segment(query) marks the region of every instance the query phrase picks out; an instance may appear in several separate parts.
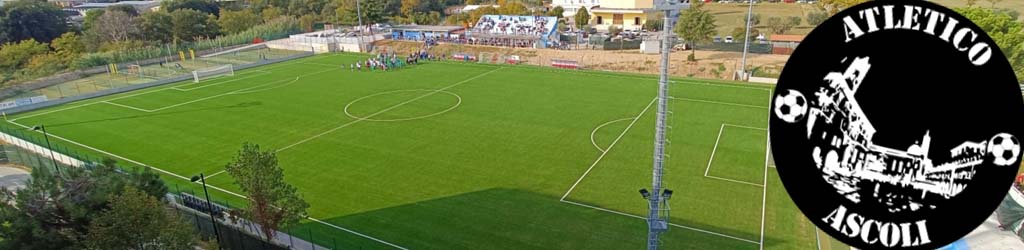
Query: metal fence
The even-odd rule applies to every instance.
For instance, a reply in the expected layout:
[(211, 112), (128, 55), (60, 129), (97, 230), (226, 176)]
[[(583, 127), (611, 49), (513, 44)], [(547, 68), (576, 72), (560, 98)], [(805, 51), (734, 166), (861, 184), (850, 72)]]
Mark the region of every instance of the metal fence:
[[(182, 72), (179, 74), (159, 79), (151, 79), (138, 83), (131, 83), (116, 85), (111, 88), (95, 88), (94, 91), (78, 91), (68, 95), (64, 95), (54, 100), (14, 107), (0, 110), (1, 111), (10, 114), (29, 111), (76, 101), (131, 91), (146, 88), (192, 79), (191, 72)], [(251, 63), (240, 65), (234, 67), (235, 71), (295, 59), (304, 57), (313, 56), (313, 52), (300, 52), (302, 53), (293, 54), (276, 58), (269, 58), (262, 60), (257, 60)], [(221, 64), (209, 64), (212, 65), (223, 65)]]

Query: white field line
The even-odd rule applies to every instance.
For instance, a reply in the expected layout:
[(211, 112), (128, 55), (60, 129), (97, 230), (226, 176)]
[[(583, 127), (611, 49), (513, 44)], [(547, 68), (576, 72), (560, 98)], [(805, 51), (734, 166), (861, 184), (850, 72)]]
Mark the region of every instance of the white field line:
[(627, 120), (634, 119), (633, 117), (629, 117), (631, 118), (626, 118), (615, 120), (610, 121), (600, 125), (593, 129), (590, 135), (590, 138), (592, 143), (599, 151), (603, 152), (607, 151), (596, 144), (595, 136), (596, 132), (600, 130), (603, 127), (613, 123)]
[(817, 226), (816, 226), (812, 223), (811, 223), (814, 229), (815, 233), (817, 246), (817, 250), (821, 250), (821, 245), (820, 236), (818, 232)]
[(754, 127), (750, 126), (739, 125), (733, 124), (723, 123), (724, 126), (749, 129), (756, 130), (758, 130), (767, 131), (767, 128)]
[(576, 181), (565, 193), (560, 199), (564, 201), (565, 199), (574, 189), (589, 173), (607, 154), (617, 143), (631, 128), (647, 111), (653, 104), (659, 98), (653, 98), (651, 102), (643, 109), (623, 131), (602, 153), (589, 167)]
[(336, 127), (315, 135), (299, 141), (279, 149), (274, 152), (280, 152), (328, 134), (364, 120), (370, 119), (376, 116), (386, 112), (404, 105), (448, 89), (479, 78), (503, 68), (496, 68), (496, 69), (482, 73), (468, 79), (460, 81), (451, 85), (438, 89), (403, 102), (399, 103), (363, 117), (358, 118), (352, 121), (343, 124)]
[[(171, 172), (153, 166), (102, 150), (56, 135), (52, 133), (47, 133), (51, 137), (61, 140), (104, 154), (141, 166), (146, 166), (152, 169), (165, 174), (185, 180), (191, 180), (190, 178)], [(349, 232), (365, 238), (373, 240), (380, 243), (395, 247), (399, 249), (407, 250), (408, 249), (383, 240), (382, 240), (363, 234), (329, 223), (310, 217), (306, 218), (327, 226)], [(207, 183), (207, 187), (235, 196), (248, 200), (249, 198), (243, 195), (229, 191), (219, 187)], [(30, 127), (24, 125), (13, 121), (8, 121), (8, 122), (29, 130)], [(42, 133), (40, 130), (36, 132)]]
[[(206, 84), (196, 83), (195, 82), (181, 85), (172, 87), (170, 89), (181, 91), (190, 91), (219, 85), (232, 82), (239, 81), (259, 76), (270, 74), (271, 73), (257, 73), (259, 74), (254, 74), (250, 76), (236, 78), (224, 81), (213, 83)], [(187, 88), (180, 88), (181, 86), (192, 85), (201, 85), (202, 86)]]
[(697, 99), (685, 98), (681, 98), (677, 97), (673, 99), (676, 99), (686, 101), (687, 101), (716, 104), (735, 106), (753, 108), (759, 108), (768, 109), (768, 107), (767, 106), (763, 106), (744, 104), (725, 102), (714, 101), (708, 100)]
[(226, 172), (226, 170), (222, 170), (220, 171), (219, 171), (207, 176), (204, 177), (206, 178), (211, 178), (215, 176)]
[(310, 217), (306, 219), (308, 219), (315, 222), (340, 230), (354, 234), (358, 236), (373, 240), (386, 245), (399, 249), (403, 250), (407, 250), (409, 249), (398, 245), (369, 236), (358, 232), (329, 223)]
[(710, 167), (712, 163), (720, 141), (721, 135), (723, 134), (725, 125), (724, 122), (720, 127), (720, 129), (716, 139), (716, 141), (707, 164), (706, 170), (704, 174), (706, 178), (709, 174)]
[(766, 136), (766, 150), (765, 157), (764, 180), (763, 184), (762, 209), (761, 214), (760, 237), (760, 250), (764, 249), (765, 230), (765, 226), (767, 190), (768, 169), (770, 144), (770, 130)]
[[(671, 226), (713, 235), (731, 239), (737, 240), (754, 244), (759, 244), (756, 241), (742, 238), (697, 228), (682, 225), (673, 223), (669, 223)], [(589, 205), (566, 200), (561, 200), (561, 202), (593, 209), (625, 216), (639, 219), (646, 220), (644, 217), (626, 213), (604, 208)]]
[(710, 176), (705, 176), (705, 177), (714, 179), (732, 182), (740, 184), (744, 184), (759, 187), (763, 187), (763, 185), (761, 184), (754, 183), (743, 181), (726, 178), (714, 176), (712, 176), (708, 175)]
[(136, 107), (128, 105), (121, 104), (108, 101), (102, 101), (102, 103), (108, 104), (116, 106), (122, 107), (139, 111), (144, 112), (154, 112), (151, 110), (149, 110)]
[[(64, 108), (23, 116), (9, 120), (12, 121), (16, 121), (20, 119), (35, 117), (68, 110), (75, 109), (100, 103), (107, 101), (112, 101), (132, 97), (143, 95), (159, 91), (161, 91), (177, 87), (179, 85), (171, 84), (171, 85), (158, 88), (148, 91), (121, 96), (114, 97), (109, 99), (105, 99)], [(268, 70), (296, 64), (311, 59), (320, 59), (316, 57), (307, 57), (305, 58), (301, 58), (286, 62), (276, 63), (269, 66), (261, 66), (258, 71), (262, 71), (271, 72)], [(249, 74), (246, 72), (242, 72), (241, 74)], [(327, 57), (332, 57), (336, 55), (326, 56)], [(250, 71), (248, 69), (244, 71)]]
[(760, 187), (765, 187), (761, 184), (753, 183), (749, 182), (709, 175), (709, 171), (713, 161), (718, 146), (725, 127), (734, 127), (747, 129), (760, 130), (766, 130), (765, 128), (761, 128), (746, 126), (723, 123), (720, 127), (720, 130), (707, 165), (706, 170), (704, 175), (705, 177), (719, 180), (728, 181), (741, 184), (745, 184)]

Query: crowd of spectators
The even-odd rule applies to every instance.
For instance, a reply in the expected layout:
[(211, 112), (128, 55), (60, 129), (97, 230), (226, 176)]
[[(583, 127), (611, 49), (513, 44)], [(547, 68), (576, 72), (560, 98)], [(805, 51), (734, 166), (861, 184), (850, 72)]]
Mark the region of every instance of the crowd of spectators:
[(524, 16), (484, 15), (473, 28), (474, 32), (478, 32), (491, 34), (508, 35), (517, 35), (542, 36), (551, 32), (548, 27), (549, 17), (537, 16), (530, 17)]

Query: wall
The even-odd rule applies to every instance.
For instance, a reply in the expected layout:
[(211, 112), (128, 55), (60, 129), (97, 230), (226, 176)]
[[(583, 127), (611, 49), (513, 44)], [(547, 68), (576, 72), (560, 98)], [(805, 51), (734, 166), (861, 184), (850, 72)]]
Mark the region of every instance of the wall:
[[(623, 24), (619, 25), (617, 24), (613, 24), (614, 20), (614, 13), (592, 13), (592, 18), (590, 22), (596, 30), (604, 31), (608, 31), (608, 27), (612, 25), (618, 26), (622, 29), (627, 30), (641, 30), (646, 22), (647, 15), (642, 13), (623, 13)], [(603, 24), (598, 24), (597, 21), (599, 15), (602, 19)], [(640, 18), (640, 24), (635, 24), (635, 18)]]

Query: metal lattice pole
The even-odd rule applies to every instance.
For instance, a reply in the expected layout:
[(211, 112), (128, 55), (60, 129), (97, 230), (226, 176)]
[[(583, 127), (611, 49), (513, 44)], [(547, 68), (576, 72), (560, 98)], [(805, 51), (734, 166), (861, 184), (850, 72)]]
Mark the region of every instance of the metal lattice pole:
[(744, 46), (744, 50), (742, 56), (740, 76), (740, 80), (744, 81), (748, 79), (746, 71), (746, 64), (750, 43), (750, 34), (752, 22), (752, 9), (754, 4), (754, 0), (750, 0), (747, 19), (746, 26)]
[(668, 76), (670, 54), (673, 41), (673, 33), (674, 20), (680, 9), (688, 7), (688, 3), (668, 0), (658, 2), (656, 9), (664, 11), (664, 18), (661, 48), (661, 63), (658, 93), (655, 135), (655, 142), (653, 156), (652, 183), (652, 190), (646, 195), (644, 190), (640, 191), (649, 200), (647, 249), (654, 250), (660, 246), (659, 235), (668, 229), (668, 207), (666, 201), (671, 191), (665, 192), (663, 197), (662, 182), (666, 137), (668, 105), (669, 74)]

